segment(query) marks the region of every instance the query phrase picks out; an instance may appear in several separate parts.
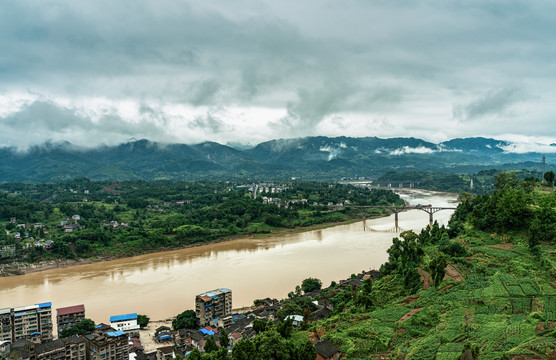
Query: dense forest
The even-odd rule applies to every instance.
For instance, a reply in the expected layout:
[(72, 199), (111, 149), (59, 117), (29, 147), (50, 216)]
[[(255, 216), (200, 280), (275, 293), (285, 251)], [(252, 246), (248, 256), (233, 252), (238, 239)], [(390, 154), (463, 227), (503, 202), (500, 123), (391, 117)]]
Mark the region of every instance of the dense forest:
[[(35, 261), (59, 258), (73, 259), (100, 256), (126, 256), (155, 250), (203, 243), (228, 237), (270, 233), (280, 229), (302, 227), (344, 221), (363, 215), (357, 210), (349, 209), (349, 205), (400, 205), (404, 202), (391, 191), (331, 183), (309, 182), (245, 184), (220, 181), (185, 181), (181, 182), (159, 181), (132, 181), (117, 183), (92, 181), (82, 178), (65, 183), (49, 184), (5, 184), (1, 186), (0, 199), (0, 246), (3, 261)], [(367, 217), (385, 214), (383, 209), (368, 210)]]

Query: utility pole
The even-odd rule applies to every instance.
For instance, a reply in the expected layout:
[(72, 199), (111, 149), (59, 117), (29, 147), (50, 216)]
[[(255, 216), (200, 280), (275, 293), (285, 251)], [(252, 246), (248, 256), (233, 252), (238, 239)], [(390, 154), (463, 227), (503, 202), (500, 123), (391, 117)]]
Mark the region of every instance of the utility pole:
[(544, 183), (545, 183), (545, 176), (546, 159), (545, 155), (542, 156), (543, 166), (543, 172), (541, 182)]

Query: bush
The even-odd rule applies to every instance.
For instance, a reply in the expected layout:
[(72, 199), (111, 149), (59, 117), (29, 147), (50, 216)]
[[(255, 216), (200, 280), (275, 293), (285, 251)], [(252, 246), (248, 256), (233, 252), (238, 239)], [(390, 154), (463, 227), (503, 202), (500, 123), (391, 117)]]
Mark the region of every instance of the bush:
[(302, 288), (305, 294), (315, 290), (320, 290), (322, 287), (322, 281), (316, 278), (308, 278), (302, 281)]
[(455, 257), (463, 257), (467, 255), (468, 254), (464, 246), (457, 242), (453, 241), (451, 242), (447, 242), (443, 243), (439, 246), (439, 250), (450, 256)]

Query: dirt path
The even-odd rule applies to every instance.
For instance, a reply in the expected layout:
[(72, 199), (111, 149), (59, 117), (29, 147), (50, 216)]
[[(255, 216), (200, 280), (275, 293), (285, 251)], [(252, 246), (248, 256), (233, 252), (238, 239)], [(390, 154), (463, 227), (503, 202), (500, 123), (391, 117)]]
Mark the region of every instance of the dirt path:
[(415, 314), (423, 309), (425, 307), (421, 307), (412, 310), (400, 318), (397, 322), (398, 323), (400, 323), (410, 318)]
[(430, 273), (429, 273), (425, 271), (420, 267), (417, 267), (418, 272), (421, 277), (421, 280), (423, 284), (423, 289), (426, 290), (430, 288), (431, 286), (431, 278)]
[(459, 282), (463, 281), (463, 277), (462, 274), (457, 267), (452, 264), (448, 264), (445, 270), (445, 274), (444, 279), (446, 279), (450, 278), (457, 282)]

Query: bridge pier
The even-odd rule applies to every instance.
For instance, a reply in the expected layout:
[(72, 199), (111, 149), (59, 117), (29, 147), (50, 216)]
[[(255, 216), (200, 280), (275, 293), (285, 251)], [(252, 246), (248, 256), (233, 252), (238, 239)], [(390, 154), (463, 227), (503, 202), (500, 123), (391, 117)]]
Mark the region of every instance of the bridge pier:
[(398, 232), (399, 228), (398, 221), (398, 212), (395, 212), (395, 232)]
[(432, 230), (433, 224), (433, 212), (431, 212), (433, 211), (429, 212), (429, 221), (430, 227)]

